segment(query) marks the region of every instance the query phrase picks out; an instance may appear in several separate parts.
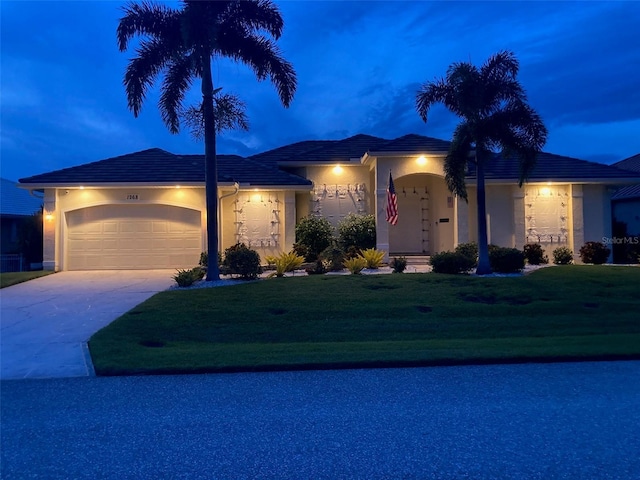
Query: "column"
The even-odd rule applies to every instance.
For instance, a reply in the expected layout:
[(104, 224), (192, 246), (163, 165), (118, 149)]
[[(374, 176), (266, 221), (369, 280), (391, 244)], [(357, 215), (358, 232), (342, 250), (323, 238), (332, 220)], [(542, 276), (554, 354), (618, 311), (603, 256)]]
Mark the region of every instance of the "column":
[(60, 218), (61, 212), (56, 211), (56, 189), (46, 189), (44, 195), (43, 228), (43, 270), (56, 270), (60, 267), (56, 261), (56, 227), (61, 220)]
[(282, 242), (280, 246), (283, 252), (288, 252), (292, 249), (295, 242), (296, 211), (296, 206), (295, 191), (284, 191), (284, 223), (281, 227), (283, 233)]
[(580, 247), (584, 244), (584, 219), (583, 196), (583, 190), (582, 185), (575, 185), (571, 185), (571, 226), (570, 230), (571, 234), (570, 243), (570, 247), (574, 254), (574, 260), (577, 256)]
[(524, 188), (514, 187), (513, 198), (514, 235), (514, 248), (521, 249), (527, 243), (526, 230), (525, 194)]

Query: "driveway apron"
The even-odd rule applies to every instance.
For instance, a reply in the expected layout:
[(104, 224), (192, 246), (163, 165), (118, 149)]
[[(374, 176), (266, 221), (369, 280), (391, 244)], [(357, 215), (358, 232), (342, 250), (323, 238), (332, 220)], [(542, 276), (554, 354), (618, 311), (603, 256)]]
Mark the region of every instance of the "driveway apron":
[(43, 378), (88, 376), (94, 374), (88, 352), (87, 343), (91, 335), (110, 323), (124, 313), (158, 292), (167, 289), (172, 283), (173, 270), (147, 270), (143, 271), (107, 271), (61, 272), (0, 290), (0, 379)]

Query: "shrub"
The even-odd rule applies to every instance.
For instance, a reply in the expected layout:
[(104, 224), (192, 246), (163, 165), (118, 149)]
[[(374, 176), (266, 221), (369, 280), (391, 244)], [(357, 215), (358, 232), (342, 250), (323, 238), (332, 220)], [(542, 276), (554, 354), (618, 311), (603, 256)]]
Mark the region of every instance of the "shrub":
[(293, 248), (293, 252), (294, 252), (298, 255), (302, 256), (306, 260), (310, 255), (310, 251), (309, 247), (300, 243), (294, 243)]
[(545, 264), (548, 263), (548, 257), (544, 254), (544, 250), (541, 245), (536, 243), (524, 245), (523, 250), (524, 256), (528, 264), (533, 265)]
[(394, 257), (391, 262), (391, 266), (393, 269), (393, 273), (403, 273), (405, 270), (407, 266), (407, 261), (406, 257), (402, 256), (398, 257)]
[[(293, 248), (297, 253), (304, 256), (307, 261), (315, 261), (321, 252), (331, 245), (333, 237), (333, 228), (326, 218), (322, 217), (307, 216), (301, 220), (295, 227), (296, 247)], [(303, 253), (300, 251), (304, 246), (307, 250)]]
[(573, 263), (573, 252), (567, 247), (557, 247), (552, 253), (554, 259), (552, 263), (559, 265), (567, 265)]
[(225, 252), (223, 264), (227, 268), (229, 273), (238, 275), (244, 279), (254, 279), (261, 273), (260, 260), (259, 254), (254, 250), (247, 247), (244, 243), (240, 243), (226, 249)]
[(195, 276), (197, 280), (201, 280), (205, 277), (206, 273), (206, 269), (205, 269), (201, 267), (196, 267), (191, 270), (193, 275)]
[(178, 269), (176, 274), (172, 277), (175, 281), (179, 287), (188, 287), (192, 285), (195, 281), (202, 280), (204, 277), (205, 273), (203, 269), (199, 267), (188, 270), (182, 269)]
[(324, 250), (320, 254), (319, 258), (323, 263), (326, 269), (333, 271), (338, 271), (343, 269), (343, 263), (345, 259), (344, 251), (340, 248), (334, 243)]
[(354, 258), (350, 258), (344, 261), (344, 266), (353, 274), (359, 274), (366, 266), (366, 260), (362, 257), (356, 257)]
[(448, 251), (445, 251), (431, 256), (430, 263), (434, 272), (439, 273), (455, 274), (466, 273), (476, 266), (476, 262), (470, 258), (460, 253)]
[(322, 260), (318, 259), (317, 261), (312, 264), (314, 265), (305, 269), (306, 273), (310, 275), (319, 274), (323, 274), (327, 272), (327, 269), (324, 262)]
[(384, 251), (380, 251), (373, 248), (369, 248), (371, 249), (366, 249), (362, 251), (360, 255), (366, 262), (366, 268), (374, 269), (378, 269), (381, 264), (384, 257), (385, 253)]
[(582, 246), (579, 251), (579, 254), (583, 263), (602, 264), (606, 262), (608, 258), (611, 251), (607, 246), (600, 242), (588, 242)]
[[(271, 276), (283, 277), (286, 272), (294, 271), (297, 267), (298, 268), (302, 265), (304, 261), (304, 257), (297, 255), (294, 251), (289, 253), (283, 253), (277, 257), (267, 257), (267, 261), (275, 266), (275, 272), (270, 275)], [(269, 262), (270, 259), (273, 262)]]
[(512, 273), (519, 272), (524, 268), (525, 258), (523, 252), (515, 248), (496, 247), (491, 249), (489, 255), (489, 259), (492, 270), (499, 273)]
[(477, 266), (478, 258), (478, 247), (477, 243), (473, 242), (465, 243), (460, 244), (455, 248), (455, 252), (463, 255), (471, 259), (474, 263), (474, 267)]
[[(208, 266), (208, 252), (201, 252), (200, 256), (199, 265), (200, 267), (204, 267), (206, 269)], [(223, 261), (221, 252), (217, 252), (218, 262), (218, 266), (222, 265)]]
[(360, 215), (349, 213), (344, 219), (340, 221), (337, 228), (338, 236), (338, 245), (347, 252), (350, 247), (355, 247), (357, 251), (370, 248), (375, 248), (376, 244), (376, 236), (375, 219), (373, 215)]

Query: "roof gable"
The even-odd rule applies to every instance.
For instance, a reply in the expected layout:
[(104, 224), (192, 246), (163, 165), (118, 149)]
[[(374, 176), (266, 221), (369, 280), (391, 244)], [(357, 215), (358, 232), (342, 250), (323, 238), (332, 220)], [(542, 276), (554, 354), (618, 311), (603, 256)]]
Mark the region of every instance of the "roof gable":
[(412, 153), (431, 152), (448, 152), (450, 146), (450, 142), (439, 139), (413, 134), (409, 134), (387, 142), (383, 145), (371, 149), (372, 151), (379, 152), (408, 152)]
[(640, 153), (633, 156), (615, 163), (611, 165), (614, 167), (636, 172), (640, 172)]
[(278, 148), (262, 153), (254, 155), (249, 158), (263, 162), (277, 163), (310, 162), (347, 162), (353, 158), (360, 158), (368, 151), (374, 149), (378, 146), (388, 142), (388, 140), (364, 134), (358, 134), (341, 140), (316, 140), (304, 142), (298, 142), (294, 144)]

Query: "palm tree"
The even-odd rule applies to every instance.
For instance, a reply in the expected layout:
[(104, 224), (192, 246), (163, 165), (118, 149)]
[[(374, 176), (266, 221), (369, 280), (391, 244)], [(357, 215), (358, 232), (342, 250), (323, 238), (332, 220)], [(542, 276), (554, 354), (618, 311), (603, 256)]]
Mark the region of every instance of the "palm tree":
[(474, 164), (477, 178), (477, 203), (479, 256), (477, 270), (478, 275), (491, 273), (488, 251), (485, 192), (485, 165), (494, 158), (493, 151), (501, 149), (502, 161), (515, 160), (519, 162), (520, 173), (519, 186), (525, 181), (535, 165), (537, 154), (546, 143), (547, 131), (540, 117), (527, 103), (526, 93), (516, 78), (520, 64), (512, 52), (502, 51), (492, 56), (479, 68), (467, 62), (452, 64), (447, 71), (446, 78), (423, 84), (416, 95), (416, 108), (422, 120), (426, 122), (429, 109), (436, 103), (440, 103), (463, 119), (454, 132), (450, 148), (444, 163), (445, 180), (450, 191), (468, 201), (465, 180), (465, 174), (468, 163)]
[(207, 280), (219, 280), (217, 220), (218, 206), (216, 144), (216, 121), (211, 61), (225, 57), (244, 64), (253, 70), (258, 80), (270, 79), (276, 90), (283, 105), (288, 108), (296, 88), (296, 75), (292, 65), (283, 58), (275, 42), (281, 36), (284, 24), (279, 9), (269, 0), (219, 1), (181, 0), (181, 8), (177, 9), (143, 0), (139, 3), (131, 2), (126, 5), (117, 29), (117, 38), (120, 51), (126, 51), (132, 38), (139, 35), (140, 41), (136, 49), (136, 56), (129, 61), (124, 78), (129, 108), (137, 118), (149, 89), (160, 75), (164, 75), (158, 105), (163, 121), (172, 134), (179, 133), (183, 99), (195, 78), (201, 79), (202, 102), (201, 107), (204, 126), (206, 207), (207, 211), (207, 249), (210, 254)]

